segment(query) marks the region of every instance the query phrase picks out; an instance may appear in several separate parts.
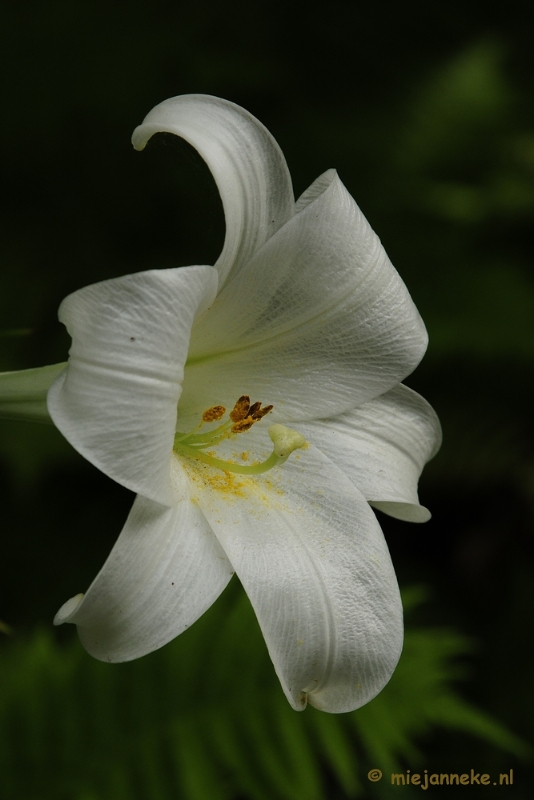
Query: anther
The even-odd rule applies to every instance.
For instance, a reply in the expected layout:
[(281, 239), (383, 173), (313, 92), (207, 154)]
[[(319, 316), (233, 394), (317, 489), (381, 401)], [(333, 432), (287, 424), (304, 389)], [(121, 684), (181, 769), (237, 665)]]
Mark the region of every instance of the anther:
[(255, 416), (260, 409), (261, 407), (261, 402), (257, 401), (250, 406), (247, 416), (251, 416), (251, 417), (255, 418)]
[(250, 397), (243, 395), (236, 402), (233, 409), (230, 413), (230, 418), (232, 422), (236, 423), (244, 419), (248, 416), (250, 407)]
[(241, 433), (246, 431), (250, 429), (256, 420), (249, 416), (248, 417), (235, 423), (231, 429), (232, 433)]
[(255, 422), (260, 420), (273, 409), (273, 405), (269, 405), (261, 409), (262, 403), (258, 400), (250, 406), (250, 397), (244, 395), (239, 398), (230, 414), (230, 419), (234, 424), (231, 429), (232, 433), (240, 433), (249, 430)]
[(211, 422), (220, 420), (226, 411), (225, 407), (221, 405), (217, 405), (210, 408), (205, 411), (202, 416), (202, 422)]
[(255, 406), (257, 405), (258, 409), (252, 413), (252, 406), (249, 413), (253, 418), (255, 422), (260, 420), (273, 409), (274, 406), (272, 405), (265, 406), (264, 408), (261, 408), (261, 403), (256, 403)]

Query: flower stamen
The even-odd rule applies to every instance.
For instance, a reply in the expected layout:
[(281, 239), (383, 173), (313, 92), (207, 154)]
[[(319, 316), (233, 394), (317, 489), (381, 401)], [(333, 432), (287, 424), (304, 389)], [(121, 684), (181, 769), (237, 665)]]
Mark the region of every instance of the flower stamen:
[(225, 406), (219, 405), (210, 408), (205, 411), (202, 416), (202, 422), (208, 422), (217, 421), (222, 418), (226, 410)]
[(250, 397), (243, 395), (236, 402), (232, 410), (229, 415), (231, 420), (236, 423), (244, 419), (248, 416), (250, 407)]
[(204, 423), (218, 421), (222, 418), (226, 410), (224, 406), (213, 406), (203, 413), (201, 423), (188, 433), (177, 432), (174, 441), (175, 452), (200, 460), (220, 470), (252, 475), (263, 473), (285, 462), (291, 453), (296, 449), (306, 447), (307, 443), (303, 436), (279, 424), (272, 425), (268, 432), (274, 446), (273, 452), (265, 461), (252, 465), (238, 464), (220, 459), (203, 451), (208, 447), (212, 447), (227, 438), (231, 438), (237, 434), (245, 432), (272, 410), (273, 405), (262, 407), (261, 401), (250, 405), (250, 397), (243, 395), (237, 401), (229, 415), (229, 419), (214, 429), (203, 433), (197, 433)]

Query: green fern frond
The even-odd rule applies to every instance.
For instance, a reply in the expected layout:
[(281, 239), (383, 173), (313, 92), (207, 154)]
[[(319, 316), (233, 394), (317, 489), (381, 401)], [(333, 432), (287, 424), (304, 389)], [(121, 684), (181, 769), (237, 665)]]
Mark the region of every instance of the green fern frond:
[[(311, 708), (300, 714), (291, 710), (280, 689), (255, 618), (244, 593), (236, 586), (185, 635), (156, 653), (132, 663), (114, 666), (91, 660), (74, 638), (67, 644), (57, 645), (49, 630), (36, 632), (30, 639), (1, 639), (0, 659), (3, 678), (0, 687), (0, 795), (3, 800), (205, 800), (321, 800), (336, 784), (341, 797), (361, 797), (367, 788), (365, 776), (370, 766), (379, 767), (384, 773), (398, 771), (401, 761), (415, 765), (421, 756), (416, 743), (427, 732), (438, 727), (464, 731), (514, 753), (525, 752), (527, 747), (486, 715), (464, 702), (452, 688), (457, 676), (456, 659), (469, 651), (470, 643), (456, 632), (439, 629), (407, 629), (405, 649), (394, 678), (377, 698), (358, 711), (343, 715), (328, 715)], [(424, 595), (417, 588), (406, 595), (408, 610), (424, 600)]]

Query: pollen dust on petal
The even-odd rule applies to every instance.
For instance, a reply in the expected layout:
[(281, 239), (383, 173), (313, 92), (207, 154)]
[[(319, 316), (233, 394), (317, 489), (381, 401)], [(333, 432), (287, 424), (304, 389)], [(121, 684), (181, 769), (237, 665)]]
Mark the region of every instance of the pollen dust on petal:
[(222, 493), (238, 497), (246, 497), (246, 485), (247, 481), (233, 473), (220, 471), (216, 474), (204, 476), (204, 480), (208, 483), (211, 488)]
[(248, 514), (260, 518), (267, 508), (285, 510), (283, 483), (265, 475), (253, 477), (227, 471), (223, 471), (197, 461), (184, 459), (182, 463), (193, 489), (193, 501), (199, 503), (203, 492), (215, 492), (218, 497), (231, 504), (247, 501)]
[(247, 496), (247, 488), (252, 482), (248, 477), (227, 471), (223, 471), (198, 462), (184, 461), (183, 465), (188, 475), (191, 482), (196, 486), (198, 490), (211, 489), (224, 496), (226, 500), (231, 501)]

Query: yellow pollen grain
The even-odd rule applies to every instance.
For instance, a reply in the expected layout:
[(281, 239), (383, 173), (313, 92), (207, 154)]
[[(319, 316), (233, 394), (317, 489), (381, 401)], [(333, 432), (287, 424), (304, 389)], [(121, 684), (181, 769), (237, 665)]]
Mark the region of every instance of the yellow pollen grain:
[(274, 483), (271, 479), (265, 478), (265, 484), (269, 491), (282, 497), (285, 493), (283, 489), (279, 485)]
[(203, 422), (209, 422), (216, 421), (220, 420), (226, 411), (225, 407), (221, 405), (217, 405), (210, 408), (203, 412), (202, 418)]
[(246, 481), (237, 477), (236, 473), (224, 472), (219, 472), (213, 475), (205, 474), (203, 476), (204, 481), (213, 489), (228, 495), (245, 496), (244, 490)]

